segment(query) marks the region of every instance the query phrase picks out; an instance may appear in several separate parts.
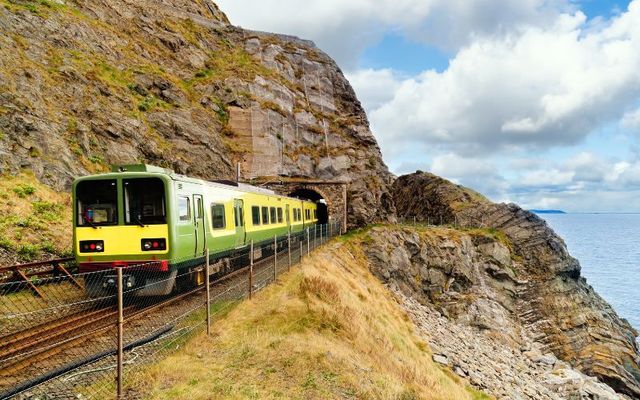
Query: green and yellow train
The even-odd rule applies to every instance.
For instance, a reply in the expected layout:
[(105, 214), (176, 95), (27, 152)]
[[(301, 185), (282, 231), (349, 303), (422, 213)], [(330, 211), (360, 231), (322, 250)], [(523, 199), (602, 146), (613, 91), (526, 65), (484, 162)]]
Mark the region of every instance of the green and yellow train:
[[(231, 182), (211, 182), (187, 177), (166, 169), (147, 165), (127, 165), (115, 167), (111, 173), (81, 177), (73, 182), (73, 232), (74, 252), (81, 273), (109, 271), (116, 267), (129, 267), (127, 287), (140, 288), (138, 296), (166, 295), (174, 290), (182, 276), (192, 277), (189, 271), (203, 264), (205, 249), (209, 249), (212, 261), (218, 262), (218, 269), (228, 269), (231, 257), (247, 247), (251, 241), (260, 242), (272, 239), (277, 235), (296, 234), (318, 223), (317, 204), (311, 201), (277, 195), (269, 190)], [(107, 274), (103, 278), (88, 280), (87, 291), (95, 296), (108, 289)]]

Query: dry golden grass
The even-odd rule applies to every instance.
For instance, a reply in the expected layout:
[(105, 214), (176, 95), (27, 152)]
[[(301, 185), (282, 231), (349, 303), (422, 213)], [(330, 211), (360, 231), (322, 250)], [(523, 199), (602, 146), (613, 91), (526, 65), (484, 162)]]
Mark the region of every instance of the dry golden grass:
[(17, 176), (3, 175), (0, 180), (0, 248), (16, 254), (21, 261), (28, 261), (38, 257), (45, 253), (60, 255), (70, 251), (71, 243), (71, 210), (70, 195), (66, 193), (60, 193), (41, 183), (30, 173), (24, 173)]
[(457, 377), (442, 370), (432, 362), (428, 346), (415, 334), (413, 325), (388, 291), (369, 271), (360, 246), (350, 241), (346, 243), (334, 243), (304, 261), (304, 266), (282, 276), (279, 281), (248, 301), (242, 303), (215, 324), (213, 336), (201, 335), (187, 343), (184, 349), (147, 370), (139, 380), (145, 386), (137, 388), (153, 399), (187, 398), (192, 399), (275, 399), (279, 398), (308, 399), (471, 399), (484, 397), (466, 388)]

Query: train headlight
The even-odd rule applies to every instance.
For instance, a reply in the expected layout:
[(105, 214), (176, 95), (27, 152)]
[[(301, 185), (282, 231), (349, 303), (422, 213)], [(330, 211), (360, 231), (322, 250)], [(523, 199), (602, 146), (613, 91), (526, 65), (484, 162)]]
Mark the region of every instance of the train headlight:
[(148, 239), (146, 238), (141, 240), (141, 247), (142, 251), (162, 251), (167, 250), (166, 239), (162, 238), (150, 238)]

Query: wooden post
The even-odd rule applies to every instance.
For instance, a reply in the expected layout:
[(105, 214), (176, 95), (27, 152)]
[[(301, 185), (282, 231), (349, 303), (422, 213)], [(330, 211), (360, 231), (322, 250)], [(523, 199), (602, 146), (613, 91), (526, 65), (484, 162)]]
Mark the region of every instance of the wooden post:
[(291, 235), (289, 231), (288, 236), (288, 270), (290, 271), (292, 265), (291, 254)]
[(277, 235), (275, 235), (274, 238), (274, 263), (273, 280), (275, 281), (277, 277), (277, 256), (278, 252), (277, 245)]
[(207, 331), (207, 335), (211, 335), (211, 320), (210, 297), (210, 258), (209, 260), (210, 254), (208, 247), (206, 250), (206, 269), (205, 274), (206, 296), (206, 315)]
[(302, 261), (303, 253), (303, 240), (300, 240), (299, 245), (300, 243), (300, 259), (299, 257), (300, 262)]
[(254, 246), (253, 239), (251, 240), (250, 249), (250, 258), (249, 279), (249, 299), (253, 298), (252, 297), (253, 287), (253, 275), (254, 255)]
[(310, 253), (310, 229), (308, 226), (307, 231), (307, 255), (311, 254)]
[(118, 400), (122, 399), (123, 367), (124, 350), (123, 349), (123, 330), (124, 325), (123, 308), (123, 279), (122, 266), (117, 269), (117, 296), (118, 318), (117, 341), (117, 398)]

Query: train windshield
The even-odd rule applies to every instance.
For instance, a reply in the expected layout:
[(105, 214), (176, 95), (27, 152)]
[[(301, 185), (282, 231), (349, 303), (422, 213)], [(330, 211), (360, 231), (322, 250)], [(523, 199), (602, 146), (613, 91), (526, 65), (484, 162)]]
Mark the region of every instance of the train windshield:
[(76, 188), (77, 210), (77, 226), (88, 226), (109, 225), (117, 224), (117, 187), (116, 180), (92, 180), (79, 182)]
[(166, 224), (166, 208), (164, 188), (164, 182), (158, 178), (139, 178), (137, 179), (127, 179), (123, 180), (124, 194), (125, 224), (130, 225), (139, 225)]

